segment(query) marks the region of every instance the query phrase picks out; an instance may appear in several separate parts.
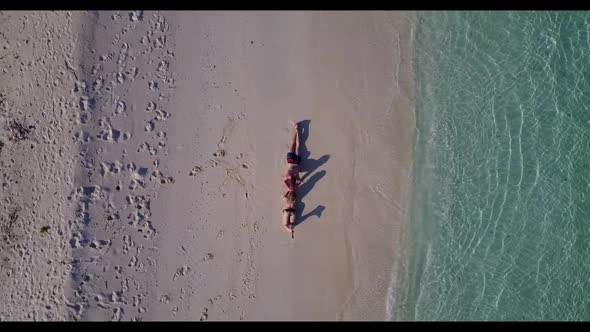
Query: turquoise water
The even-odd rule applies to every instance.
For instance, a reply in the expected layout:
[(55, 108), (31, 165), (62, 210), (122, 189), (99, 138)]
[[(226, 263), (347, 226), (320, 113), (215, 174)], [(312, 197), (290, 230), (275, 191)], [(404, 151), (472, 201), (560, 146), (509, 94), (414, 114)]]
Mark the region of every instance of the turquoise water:
[(415, 63), (417, 88), (415, 185), (411, 217), (412, 249), (405, 298), (405, 315), (399, 319), (422, 320), (590, 320), (590, 14), (586, 12), (422, 12), (417, 15), (415, 46)]

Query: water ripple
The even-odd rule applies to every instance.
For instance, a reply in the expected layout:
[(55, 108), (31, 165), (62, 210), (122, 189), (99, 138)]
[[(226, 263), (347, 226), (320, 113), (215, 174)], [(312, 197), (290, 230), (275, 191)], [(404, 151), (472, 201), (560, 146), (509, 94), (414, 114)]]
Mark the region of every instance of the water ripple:
[(420, 198), (413, 215), (415, 246), (412, 266), (416, 266), (408, 281), (410, 318), (421, 320), (590, 320), (590, 269), (587, 218), (590, 212), (590, 96), (586, 93), (590, 88), (590, 12), (425, 12), (418, 15), (416, 34), (417, 135), (414, 200)]

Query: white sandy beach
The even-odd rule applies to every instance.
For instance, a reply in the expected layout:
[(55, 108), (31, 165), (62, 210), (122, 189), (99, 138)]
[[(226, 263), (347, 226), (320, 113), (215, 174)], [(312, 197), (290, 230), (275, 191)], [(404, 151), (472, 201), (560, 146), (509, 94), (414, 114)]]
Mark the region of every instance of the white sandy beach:
[[(0, 12), (0, 146), (1, 188), (0, 320), (387, 320), (387, 299), (411, 182), (414, 129), (413, 37), (414, 13), (399, 12), (118, 12)], [(282, 180), (292, 121), (301, 121), (303, 145), (302, 183), (294, 239), (281, 227)]]

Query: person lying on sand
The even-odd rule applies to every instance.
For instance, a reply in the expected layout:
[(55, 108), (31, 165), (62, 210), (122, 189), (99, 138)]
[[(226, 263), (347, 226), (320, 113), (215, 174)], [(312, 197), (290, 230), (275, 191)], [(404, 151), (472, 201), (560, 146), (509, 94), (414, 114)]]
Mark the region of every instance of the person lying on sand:
[(283, 210), (283, 225), (288, 232), (292, 232), (295, 222), (295, 215), (296, 209), (295, 211), (296, 196), (295, 192), (290, 190), (284, 195), (285, 207)]
[(295, 123), (294, 127), (295, 131), (292, 142), (290, 146), (289, 152), (287, 154), (287, 169), (285, 174), (282, 179), (282, 180), (286, 187), (290, 191), (294, 190), (299, 185), (301, 181), (299, 175), (299, 165), (301, 161), (300, 157), (299, 144), (299, 125)]

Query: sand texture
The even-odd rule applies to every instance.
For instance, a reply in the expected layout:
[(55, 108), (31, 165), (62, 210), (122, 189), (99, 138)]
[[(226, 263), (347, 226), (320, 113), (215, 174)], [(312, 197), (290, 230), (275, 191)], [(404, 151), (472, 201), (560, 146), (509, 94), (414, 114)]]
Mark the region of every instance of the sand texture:
[[(0, 235), (0, 320), (382, 320), (387, 318), (387, 299), (409, 197), (414, 129), (413, 36), (414, 14), (402, 12), (97, 12), (0, 12), (0, 165), (2, 172)], [(281, 182), (293, 120), (302, 127), (302, 173), (294, 240), (281, 226), (283, 188)]]

